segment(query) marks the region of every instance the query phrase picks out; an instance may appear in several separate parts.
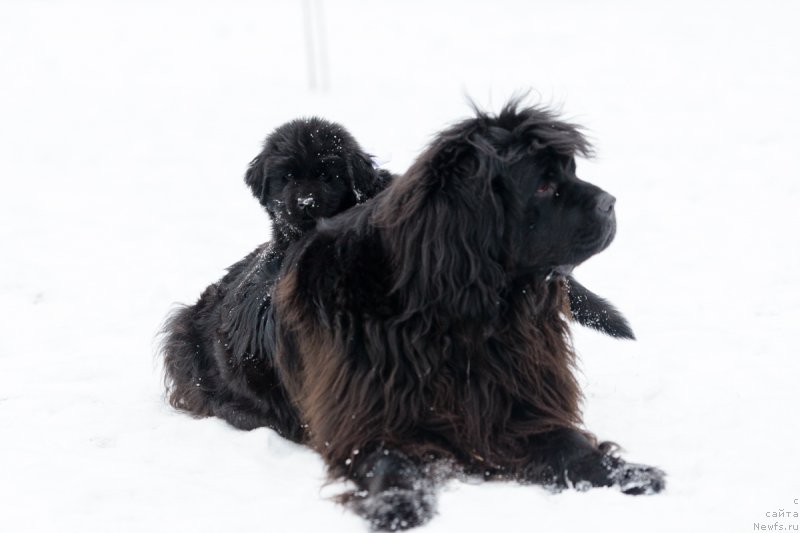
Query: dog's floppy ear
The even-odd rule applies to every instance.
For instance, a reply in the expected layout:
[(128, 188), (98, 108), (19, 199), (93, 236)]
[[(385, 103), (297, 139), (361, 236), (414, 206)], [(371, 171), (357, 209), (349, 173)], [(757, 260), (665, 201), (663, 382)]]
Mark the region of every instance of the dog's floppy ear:
[(385, 236), (390, 241), (396, 267), (393, 291), (419, 306), (434, 306), (453, 316), (465, 318), (484, 318), (486, 313), (496, 313), (505, 273), (501, 258), (504, 245), (505, 217), (502, 203), (495, 198), (492, 188), (494, 163), (489, 160), (492, 156), (478, 149), (469, 137), (471, 133), (456, 126), (422, 155), (405, 174), (392, 183), (375, 219), (377, 225), (385, 230)]
[(266, 171), (265, 156), (263, 151), (251, 161), (245, 175), (245, 182), (251, 190), (252, 194), (256, 197), (261, 205), (268, 209), (267, 198), (269, 191), (268, 177)]
[(572, 276), (568, 276), (567, 280), (570, 308), (573, 318), (580, 324), (616, 338), (634, 340), (635, 336), (629, 324), (622, 314), (608, 301), (592, 292), (575, 280)]
[(358, 151), (350, 155), (347, 161), (350, 185), (358, 203), (373, 197), (387, 186), (391, 179), (391, 175), (387, 172), (378, 170), (374, 167), (372, 158), (368, 154)]

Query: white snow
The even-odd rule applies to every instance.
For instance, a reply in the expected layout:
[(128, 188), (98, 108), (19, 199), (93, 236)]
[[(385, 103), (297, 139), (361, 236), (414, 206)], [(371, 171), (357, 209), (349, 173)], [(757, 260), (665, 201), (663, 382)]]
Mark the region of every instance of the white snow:
[(588, 129), (598, 148), (597, 160), (579, 163), (579, 175), (616, 195), (620, 231), (612, 247), (574, 272), (583, 284), (614, 302), (630, 319), (639, 341), (619, 342), (582, 329), (575, 336), (586, 394), (585, 421), (601, 437), (621, 443), (629, 460), (661, 466), (669, 474), (666, 494), (632, 498), (611, 490), (549, 492), (533, 485), (452, 483), (439, 497), (439, 515), (421, 532), (520, 531), (751, 531), (778, 510), (800, 511), (799, 349), (800, 91), (798, 4), (789, 1), (555, 2), (375, 2), (348, 0), (317, 2), (325, 8), (329, 88), (324, 94), (308, 90), (301, 5), (297, 2), (56, 2), (10, 0), (0, 5), (0, 174), (3, 183), (0, 205), (0, 530), (58, 532), (366, 531), (363, 521), (327, 500), (337, 487), (323, 487), (323, 464), (315, 454), (264, 429), (242, 433), (215, 419), (193, 420), (165, 404), (153, 337), (173, 302), (194, 302), (202, 289), (268, 237), (268, 219), (241, 179), (267, 132), (288, 119), (316, 114), (343, 123), (371, 153), (391, 154), (390, 171), (402, 172), (435, 131), (470, 112), (465, 95), (494, 110), (514, 91), (532, 87), (531, 100), (555, 105)]

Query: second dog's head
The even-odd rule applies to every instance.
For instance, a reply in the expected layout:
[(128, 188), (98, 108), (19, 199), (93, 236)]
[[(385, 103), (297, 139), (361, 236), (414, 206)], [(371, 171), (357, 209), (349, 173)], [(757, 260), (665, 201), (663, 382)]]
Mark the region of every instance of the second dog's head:
[(291, 235), (313, 228), (317, 219), (332, 216), (377, 194), (389, 182), (390, 174), (374, 168), (371, 156), (364, 151), (346, 129), (340, 125), (320, 118), (313, 117), (289, 122), (279, 127), (267, 137), (262, 152), (251, 162), (244, 181), (272, 218), (276, 230), (285, 235)]

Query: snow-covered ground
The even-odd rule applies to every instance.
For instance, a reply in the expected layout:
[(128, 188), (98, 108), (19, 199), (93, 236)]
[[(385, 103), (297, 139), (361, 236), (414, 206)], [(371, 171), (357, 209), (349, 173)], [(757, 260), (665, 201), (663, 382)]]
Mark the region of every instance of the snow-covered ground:
[(579, 166), (579, 175), (618, 196), (619, 236), (610, 249), (578, 269), (577, 278), (618, 305), (629, 317), (640, 340), (634, 343), (615, 342), (588, 331), (577, 331), (588, 428), (625, 446), (628, 459), (659, 465), (669, 473), (667, 493), (634, 499), (609, 490), (550, 494), (540, 488), (501, 484), (450, 484), (440, 497), (439, 515), (424, 532), (505, 531), (753, 531), (755, 523), (800, 527), (800, 519), (768, 517), (772, 511), (800, 512), (800, 403), (800, 282), (800, 118), (799, 5), (795, 2), (605, 2), (323, 1), (330, 78), (327, 92), (309, 90), (301, 2), (64, 2), (7, 0), (0, 4), (0, 325), (0, 530), (11, 532), (201, 532), (366, 531), (365, 523), (325, 499), (336, 487), (321, 488), (323, 469), (319, 457), (265, 429), (242, 433), (215, 419), (193, 420), (165, 404), (153, 337), (173, 302), (191, 302), (230, 265), (268, 237), (268, 220), (240, 179), (267, 132), (287, 119), (314, 113), (342, 122), (391, 170), (401, 172), (437, 130), (470, 112), (464, 95), (494, 110), (517, 89), (533, 88), (532, 100), (561, 106), (567, 117), (588, 126), (600, 156)]

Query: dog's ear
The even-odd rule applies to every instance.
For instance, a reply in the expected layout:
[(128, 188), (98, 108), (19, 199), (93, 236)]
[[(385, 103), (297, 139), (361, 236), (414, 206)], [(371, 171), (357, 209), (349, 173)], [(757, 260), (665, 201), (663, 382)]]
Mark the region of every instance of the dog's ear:
[(416, 161), (404, 176), (397, 179), (390, 188), (375, 219), (377, 226), (386, 229), (385, 237), (392, 242), (393, 262), (396, 266), (393, 291), (409, 300), (404, 305), (437, 306), (454, 316), (485, 319), (487, 313), (496, 313), (505, 275), (502, 254), (505, 243), (505, 215), (502, 203), (496, 198), (492, 186), (494, 164), (486, 159), (491, 156), (478, 149), (461, 134), (434, 145)]
[(347, 162), (349, 175), (350, 185), (356, 198), (357, 203), (373, 197), (385, 188), (391, 180), (391, 175), (387, 172), (378, 170), (374, 167), (373, 160), (368, 154), (359, 151), (351, 154)]
[(629, 324), (623, 315), (608, 301), (592, 292), (575, 280), (572, 276), (568, 276), (567, 281), (570, 309), (574, 320), (580, 324), (606, 334), (615, 338), (635, 340), (635, 336)]
[(268, 176), (266, 172), (265, 155), (263, 151), (250, 162), (250, 163), (244, 179), (253, 194), (262, 206), (268, 208), (267, 202), (269, 190)]

